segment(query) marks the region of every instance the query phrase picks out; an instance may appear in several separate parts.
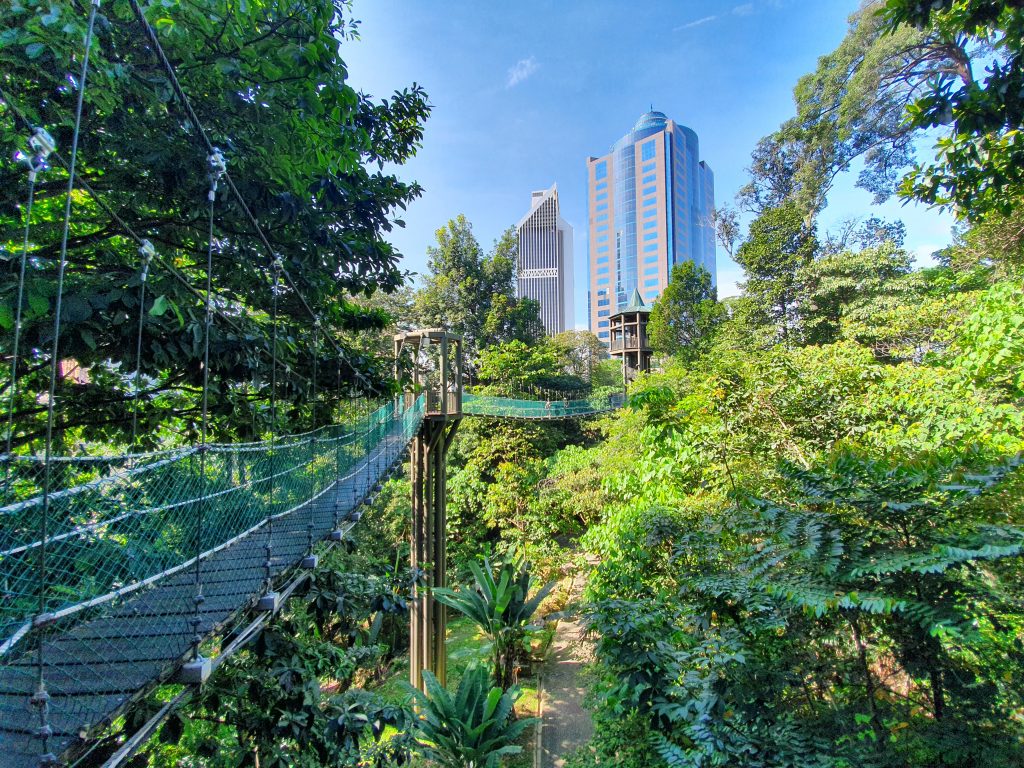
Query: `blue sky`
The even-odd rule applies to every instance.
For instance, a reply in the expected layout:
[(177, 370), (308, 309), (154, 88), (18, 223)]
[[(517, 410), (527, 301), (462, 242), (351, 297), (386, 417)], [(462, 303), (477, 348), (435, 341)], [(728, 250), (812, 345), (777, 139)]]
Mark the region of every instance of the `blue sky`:
[[(800, 76), (814, 69), (818, 57), (833, 50), (845, 34), (847, 16), (857, 8), (859, 0), (634, 0), (630, 3), (601, 0), (522, 0), (506, 3), (459, 0), (355, 0), (353, 13), (361, 22), (361, 39), (342, 46), (353, 86), (377, 97), (417, 81), (425, 88), (433, 106), (421, 151), (398, 174), (419, 181), (426, 191), (404, 217), (408, 226), (391, 237), (411, 271), (423, 273), (434, 232), (459, 213), (466, 214), (484, 248), (528, 211), (531, 191), (558, 184), (562, 214), (575, 228), (577, 326), (586, 325), (586, 157), (605, 153), (651, 105), (698, 132), (701, 156), (715, 171), (717, 204), (729, 203), (747, 179), (745, 170), (755, 143), (793, 114), (792, 89)], [(951, 217), (895, 201), (873, 207), (867, 194), (854, 188), (853, 177), (841, 179), (819, 224), (826, 229), (846, 218), (872, 215), (902, 219), (907, 227), (907, 247), (922, 258), (950, 241)], [(718, 249), (719, 295), (734, 295), (743, 272)]]

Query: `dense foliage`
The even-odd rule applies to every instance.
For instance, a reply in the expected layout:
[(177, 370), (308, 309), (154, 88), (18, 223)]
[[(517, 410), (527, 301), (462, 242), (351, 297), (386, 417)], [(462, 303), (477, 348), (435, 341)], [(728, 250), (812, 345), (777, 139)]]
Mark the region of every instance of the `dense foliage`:
[[(751, 182), (739, 201), (756, 214), (735, 256), (746, 272), (743, 296), (725, 302), (729, 316), (702, 355), (678, 354), (632, 388), (631, 408), (603, 422), (604, 444), (565, 452), (573, 469), (544, 479), (599, 511), (583, 541), (601, 560), (590, 580), (586, 616), (599, 641), (593, 698), (597, 731), (590, 751), (574, 757), (573, 765), (682, 766), (926, 766), (1023, 765), (1024, 650), (1024, 411), (1024, 272), (1015, 148), (1021, 122), (1015, 86), (1021, 12), (1015, 3), (913, 2), (868, 3), (852, 18), (849, 35), (796, 89), (797, 115), (755, 149)], [(913, 163), (919, 127), (951, 124), (937, 164), (918, 168), (901, 189), (928, 202), (955, 202), (963, 219), (956, 242), (923, 269), (902, 247), (902, 225), (874, 219), (820, 235), (816, 220), (834, 180), (857, 157), (866, 163), (859, 182), (883, 199), (893, 192), (903, 169)], [(719, 220), (719, 239), (733, 247), (736, 216), (726, 210)], [(971, 66), (987, 51), (997, 57), (984, 82), (975, 81)]]
[(487, 669), (473, 666), (462, 677), (454, 694), (445, 689), (429, 671), (424, 672), (427, 694), (412, 690), (422, 716), (415, 721), (418, 750), (440, 768), (498, 768), (503, 757), (521, 752), (522, 748), (514, 742), (522, 733), (535, 724), (536, 718), (514, 719), (513, 706), (519, 694), (516, 689), (507, 690), (491, 685)]
[[(428, 111), (426, 96), (417, 85), (377, 102), (350, 86), (340, 51), (356, 31), (345, 0), (290, 0), (286, 2), (211, 0), (200, 3), (150, 3), (144, 8), (202, 124), (225, 156), (229, 172), (291, 279), (279, 294), (277, 350), (271, 350), (272, 258), (222, 179), (214, 206), (213, 287), (216, 313), (211, 331), (210, 374), (214, 434), (223, 439), (260, 437), (268, 428), (272, 353), (293, 375), (279, 377), (279, 429), (308, 426), (314, 390), (325, 418), (340, 388), (384, 387), (390, 368), (352, 348), (336, 350), (327, 337), (343, 344), (343, 331), (381, 326), (382, 315), (345, 300), (345, 293), (391, 292), (403, 282), (398, 253), (383, 239), (421, 188), (381, 169), (406, 160), (416, 151)], [(57, 387), (64, 439), (124, 443), (130, 430), (134, 369), (141, 368), (139, 443), (147, 447), (190, 438), (195, 428), (202, 375), (203, 310), (210, 179), (207, 153), (128, 3), (112, 3), (99, 9), (85, 93), (85, 113), (78, 157), (78, 177), (95, 189), (105, 208), (79, 188), (74, 195), (63, 306), (60, 357), (77, 361), (86, 376), (63, 376)], [(5, 358), (10, 353), (24, 225), (31, 224), (22, 322), (15, 446), (36, 447), (42, 425), (37, 393), (45, 389), (67, 173), (50, 157), (53, 167), (39, 175), (31, 222), (26, 222), (26, 169), (13, 162), (0, 163), (0, 320)], [(0, 154), (9, 159), (16, 150), (29, 154), (28, 131), (15, 112), (51, 132), (63, 157), (68, 156), (77, 90), (69, 73), (80, 71), (88, 4), (18, 0), (0, 9), (0, 86), (9, 102), (0, 100)], [(156, 247), (158, 258), (149, 267), (142, 321), (142, 359), (135, 360), (144, 258), (108, 208)], [(323, 326), (317, 329), (300, 296), (318, 313)], [(319, 358), (317, 388), (312, 385), (314, 358)]]

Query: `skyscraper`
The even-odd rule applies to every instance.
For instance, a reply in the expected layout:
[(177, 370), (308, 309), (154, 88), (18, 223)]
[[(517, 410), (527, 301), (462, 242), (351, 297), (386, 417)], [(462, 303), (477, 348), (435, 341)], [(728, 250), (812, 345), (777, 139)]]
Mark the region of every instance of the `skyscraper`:
[(553, 185), (550, 189), (533, 192), (531, 196), (531, 210), (517, 225), (519, 251), (517, 269), (517, 296), (530, 298), (539, 302), (541, 318), (547, 335), (553, 335), (573, 327), (573, 255), (572, 228), (559, 214), (557, 186)]
[(590, 328), (606, 344), (609, 340), (609, 317), (626, 304), (633, 291), (638, 291), (647, 305), (658, 298), (667, 284), (673, 266), (687, 259), (705, 268), (716, 280), (715, 241), (712, 217), (714, 209), (714, 183), (712, 169), (700, 159), (697, 135), (690, 129), (667, 118), (662, 112), (652, 111), (641, 116), (631, 131), (621, 138), (605, 156), (588, 158), (589, 264), (588, 308)]

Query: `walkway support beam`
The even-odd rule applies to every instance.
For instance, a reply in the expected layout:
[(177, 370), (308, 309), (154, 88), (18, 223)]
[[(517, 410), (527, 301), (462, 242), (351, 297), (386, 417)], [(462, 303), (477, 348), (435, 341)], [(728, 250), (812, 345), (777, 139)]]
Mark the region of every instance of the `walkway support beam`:
[(447, 483), (446, 458), (462, 416), (462, 337), (439, 329), (424, 329), (399, 334), (394, 337), (396, 375), (409, 378), (414, 398), (419, 391), (425, 391), (427, 407), (423, 423), (412, 444), (411, 455), (412, 514), (411, 566), (414, 574), (421, 574), (421, 579), (414, 588), (414, 598), (410, 606), (410, 683), (423, 691), (423, 670), (430, 670), (444, 685), (446, 681), (446, 609), (433, 598), (432, 591), (447, 584), (446, 509)]

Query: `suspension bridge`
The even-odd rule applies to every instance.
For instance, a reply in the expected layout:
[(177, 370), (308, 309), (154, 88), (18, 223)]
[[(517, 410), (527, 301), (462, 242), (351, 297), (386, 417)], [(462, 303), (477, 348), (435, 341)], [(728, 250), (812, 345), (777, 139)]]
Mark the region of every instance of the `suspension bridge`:
[[(384, 479), (400, 469), (410, 443), (423, 442), (425, 452), (438, 443), (429, 433), (433, 424), (453, 424), (463, 416), (530, 419), (574, 418), (593, 415), (617, 406), (618, 400), (572, 400), (551, 404), (494, 397), (443, 398), (450, 412), (426, 411), (426, 401), (440, 398), (423, 393), (393, 400), (357, 420), (267, 442), (197, 446), (143, 454), (75, 458), (51, 456), (52, 471), (69, 484), (0, 508), (0, 581), (3, 585), (0, 625), (0, 763), (19, 768), (55, 761), (162, 682), (201, 683), (232, 651), (254, 637), (253, 617), (278, 611), (290, 584), (316, 566), (318, 542), (342, 540), (375, 497)], [(437, 556), (430, 548), (443, 543), (443, 498), (432, 502), (438, 536), (421, 534), (420, 565)], [(4, 458), (20, 476), (32, 476), (41, 458), (9, 455)], [(427, 471), (414, 472), (414, 498), (423, 499), (436, 484)], [(424, 666), (444, 665), (437, 646), (421, 655)], [(425, 633), (432, 638), (444, 625), (434, 622)], [(443, 473), (443, 451), (435, 467)]]
[[(28, 186), (11, 343), (0, 519), (0, 767), (23, 768), (80, 762), (90, 738), (109, 727), (158, 686), (172, 682), (183, 687), (105, 763), (114, 767), (132, 755), (176, 704), (254, 637), (317, 566), (319, 547), (344, 540), (386, 480), (409, 459), (414, 514), (411, 566), (427, 570), (426, 588), (445, 585), (445, 455), (462, 417), (535, 420), (582, 418), (620, 407), (621, 397), (531, 400), (464, 394), (461, 339), (438, 328), (408, 332), (395, 337), (395, 365), (411, 356), (410, 392), (299, 435), (278, 432), (277, 393), (300, 374), (282, 363), (279, 301), (285, 296), (309, 316), (313, 376), (295, 386), (312, 387), (312, 424), (317, 424), (318, 367), (340, 364), (343, 354), (247, 205), (228, 170), (225, 156), (213, 145), (136, 0), (128, 0), (149, 47), (159, 61), (193, 134), (207, 155), (205, 262), (191, 271), (205, 277), (198, 287), (76, 172), (98, 0), (92, 0), (76, 86), (77, 102), (69, 153), (64, 157), (44, 127), (34, 125), (2, 89), (0, 102), (25, 134), (29, 152), (17, 158), (27, 172)], [(190, 444), (157, 451), (72, 456), (54, 436), (59, 430), (57, 384), (67, 374), (61, 344), (69, 236), (73, 228), (73, 202), (85, 198), (108, 216), (118, 235), (136, 243), (139, 255), (135, 370), (121, 371), (131, 398), (131, 447), (139, 437), (138, 412), (146, 382), (140, 364), (153, 337), (146, 334), (147, 274), (158, 268), (194, 295), (203, 320), (196, 339), (202, 351), (198, 437)], [(217, 200), (230, 197), (266, 253), (270, 338), (258, 350), (267, 357), (270, 439), (255, 442), (219, 443), (210, 439), (210, 346), (215, 326), (237, 330), (243, 311), (213, 288)], [(56, 164), (68, 177), (49, 335), (25, 352), (26, 268), (39, 269), (30, 244), (36, 180)], [(411, 675), (415, 684), (424, 668), (444, 676), (445, 614), (423, 588), (411, 605)], [(46, 419), (41, 451), (15, 450), (16, 401), (30, 357), (48, 371), (49, 385), (32, 392)]]

